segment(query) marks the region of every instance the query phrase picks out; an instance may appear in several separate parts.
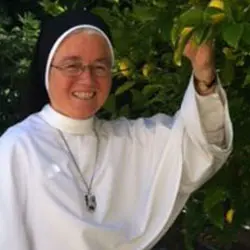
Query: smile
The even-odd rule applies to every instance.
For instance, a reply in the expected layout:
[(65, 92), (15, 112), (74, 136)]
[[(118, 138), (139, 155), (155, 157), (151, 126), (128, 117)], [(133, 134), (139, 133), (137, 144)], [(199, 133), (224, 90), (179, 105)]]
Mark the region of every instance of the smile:
[(73, 96), (79, 99), (84, 100), (89, 100), (93, 98), (96, 94), (96, 92), (73, 92)]

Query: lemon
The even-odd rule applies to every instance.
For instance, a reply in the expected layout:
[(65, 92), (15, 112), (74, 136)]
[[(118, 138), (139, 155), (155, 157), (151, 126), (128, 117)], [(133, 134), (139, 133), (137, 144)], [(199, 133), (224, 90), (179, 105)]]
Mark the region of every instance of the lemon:
[(131, 64), (129, 60), (126, 58), (123, 59), (119, 61), (118, 62), (118, 66), (121, 73), (123, 75), (127, 77), (131, 75), (130, 64)]
[(215, 8), (218, 10), (214, 13), (210, 13), (209, 16), (210, 21), (211, 19), (212, 24), (217, 24), (221, 22), (225, 19), (226, 16), (224, 12), (224, 1), (222, 0), (211, 0), (209, 4), (208, 5), (208, 9), (211, 8)]
[(228, 210), (228, 212), (226, 214), (226, 221), (231, 224), (232, 223), (235, 211), (232, 209)]
[(211, 0), (208, 6), (209, 7), (218, 8), (216, 9), (224, 10), (224, 1), (222, 0)]
[(153, 67), (152, 64), (144, 64), (143, 68), (142, 69), (142, 73), (144, 77), (148, 77), (152, 71)]

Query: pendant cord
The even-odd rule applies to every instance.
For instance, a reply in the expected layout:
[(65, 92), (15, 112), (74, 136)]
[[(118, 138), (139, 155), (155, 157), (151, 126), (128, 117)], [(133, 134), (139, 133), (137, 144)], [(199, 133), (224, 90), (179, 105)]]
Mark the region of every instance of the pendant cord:
[(96, 172), (96, 168), (99, 150), (99, 147), (100, 141), (96, 130), (94, 126), (94, 133), (97, 140), (96, 152), (95, 159), (94, 167), (93, 171), (89, 184), (89, 186), (87, 182), (84, 178), (81, 172), (81, 170), (70, 148), (62, 131), (58, 130), (58, 132), (61, 138), (74, 165), (73, 169), (72, 167), (71, 169), (72, 173), (77, 180), (78, 178), (79, 184), (82, 183), (85, 185), (85, 189), (88, 191), (86, 193), (88, 197), (91, 196), (92, 196), (92, 187), (94, 179)]

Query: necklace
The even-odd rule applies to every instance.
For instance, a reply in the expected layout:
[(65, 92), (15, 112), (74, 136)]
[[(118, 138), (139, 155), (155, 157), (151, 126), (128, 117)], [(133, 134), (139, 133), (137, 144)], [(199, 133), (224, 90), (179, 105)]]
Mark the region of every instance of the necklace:
[(99, 150), (99, 138), (94, 128), (94, 132), (97, 139), (97, 147), (95, 159), (95, 164), (94, 168), (89, 184), (87, 182), (81, 172), (78, 164), (70, 148), (62, 131), (58, 130), (60, 136), (62, 140), (73, 163), (73, 168), (72, 166), (71, 171), (75, 179), (78, 180), (78, 184), (81, 186), (84, 185), (83, 189), (80, 187), (81, 189), (86, 191), (85, 192), (84, 199), (87, 210), (92, 213), (96, 210), (97, 204), (96, 197), (92, 192), (92, 186), (94, 178), (96, 172), (97, 158)]

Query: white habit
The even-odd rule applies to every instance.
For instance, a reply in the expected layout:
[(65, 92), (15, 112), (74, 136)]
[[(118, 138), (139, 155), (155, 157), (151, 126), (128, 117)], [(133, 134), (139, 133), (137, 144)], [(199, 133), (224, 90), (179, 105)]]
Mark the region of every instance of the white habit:
[[(0, 250), (140, 250), (150, 249), (169, 228), (177, 217), (191, 193), (198, 188), (214, 174), (225, 162), (232, 149), (232, 128), (225, 93), (219, 85), (216, 93), (206, 97), (198, 97), (191, 80), (179, 112), (173, 118), (160, 113), (148, 119), (127, 120), (125, 118), (113, 121), (106, 121), (95, 118), (82, 121), (73, 120), (55, 112), (50, 106), (45, 106), (41, 112), (32, 115), (20, 123), (8, 129), (0, 139)], [(90, 181), (94, 168), (95, 172), (92, 190), (97, 200), (96, 212), (91, 213), (86, 210), (83, 192), (76, 184), (71, 171), (72, 161), (57, 130), (62, 131), (86, 181)], [(100, 142), (98, 150), (96, 137), (92, 130), (95, 126)], [(96, 169), (95, 164), (96, 152), (97, 156)]]

